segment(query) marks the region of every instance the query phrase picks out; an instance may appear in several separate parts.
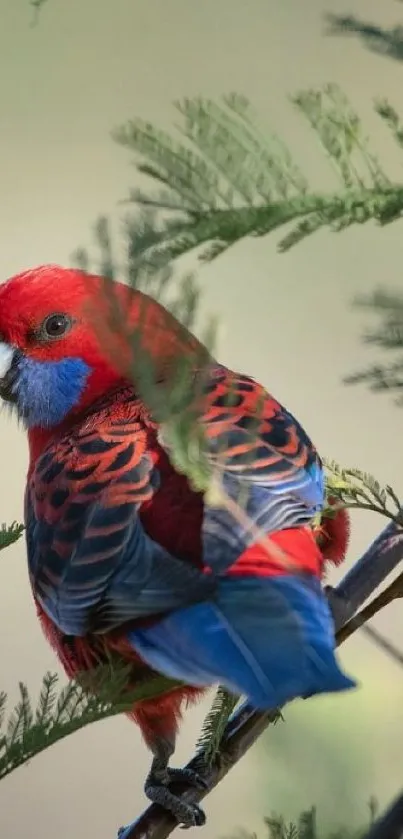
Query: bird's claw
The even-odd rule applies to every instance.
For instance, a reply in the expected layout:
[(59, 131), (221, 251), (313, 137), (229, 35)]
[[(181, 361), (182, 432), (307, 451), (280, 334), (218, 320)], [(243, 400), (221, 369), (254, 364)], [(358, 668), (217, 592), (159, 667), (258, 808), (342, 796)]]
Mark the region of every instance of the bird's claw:
[(196, 789), (206, 789), (207, 785), (198, 773), (190, 769), (175, 769), (167, 768), (163, 777), (152, 775), (148, 778), (145, 787), (145, 793), (149, 800), (163, 807), (173, 814), (181, 827), (185, 829), (197, 826), (203, 826), (207, 820), (204, 812), (197, 804), (186, 801), (180, 795), (176, 795), (168, 788), (171, 783), (185, 782), (189, 783)]
[(192, 803), (194, 804), (187, 804), (188, 812), (187, 822), (180, 822), (179, 825), (181, 829), (188, 829), (191, 827), (200, 827), (205, 825), (206, 821), (206, 817), (205, 813), (199, 805)]
[(163, 807), (173, 814), (181, 827), (186, 828), (204, 825), (206, 820), (204, 812), (197, 804), (187, 802), (180, 797), (172, 793), (165, 785), (159, 783), (157, 784), (151, 783), (146, 785), (145, 792), (149, 800)]
[(204, 790), (208, 788), (208, 784), (197, 771), (189, 768), (167, 768), (168, 778), (168, 783), (175, 782), (186, 782), (198, 789)]

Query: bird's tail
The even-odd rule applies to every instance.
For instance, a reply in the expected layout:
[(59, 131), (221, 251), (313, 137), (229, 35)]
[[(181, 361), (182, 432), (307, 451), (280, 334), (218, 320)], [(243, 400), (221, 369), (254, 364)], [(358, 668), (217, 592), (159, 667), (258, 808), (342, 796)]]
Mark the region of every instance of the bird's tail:
[[(193, 685), (206, 686), (219, 683), (235, 694), (246, 696), (256, 708), (275, 708), (295, 698), (345, 690), (355, 686), (355, 682), (341, 671), (335, 655), (334, 626), (326, 598), (322, 591), (318, 572), (302, 567), (298, 573), (288, 573), (272, 564), (266, 554), (266, 566), (256, 550), (249, 563), (243, 560), (243, 567), (220, 578), (215, 598), (171, 613), (153, 626), (130, 633), (130, 641), (144, 661), (159, 672)], [(296, 530), (290, 536), (289, 556), (295, 554), (298, 538)], [(310, 535), (311, 555), (316, 557), (319, 549)], [(282, 533), (281, 548), (287, 551), (286, 532)], [(304, 537), (299, 540), (299, 549), (304, 541)]]

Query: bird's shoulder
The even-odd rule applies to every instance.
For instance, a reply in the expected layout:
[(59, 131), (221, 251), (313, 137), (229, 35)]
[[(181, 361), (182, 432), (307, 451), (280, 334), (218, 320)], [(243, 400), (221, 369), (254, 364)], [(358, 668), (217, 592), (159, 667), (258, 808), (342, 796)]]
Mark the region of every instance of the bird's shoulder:
[(250, 376), (219, 366), (206, 383), (203, 422), (212, 452), (225, 451), (225, 462), (231, 470), (254, 479), (261, 473), (266, 480), (270, 475), (284, 479), (286, 475), (299, 470), (308, 470), (314, 465), (321, 465), (316, 448), (300, 422), (268, 389)]
[(191, 489), (185, 476), (177, 472), (171, 462), (168, 454), (159, 442), (158, 427), (152, 420), (142, 404), (130, 390), (119, 398), (102, 405), (83, 422), (48, 446), (35, 464), (27, 485), (25, 500), (25, 518), (28, 553), (34, 563), (39, 549), (50, 543), (54, 544), (56, 531), (58, 551), (65, 556), (71, 549), (73, 537), (80, 538), (97, 505), (103, 517), (113, 515), (119, 520), (126, 521), (129, 511), (132, 518), (138, 513), (144, 528), (151, 538), (176, 555), (193, 564), (199, 564), (201, 551), (200, 534), (203, 511), (202, 496)]
[(130, 391), (117, 398), (103, 403), (66, 432), (52, 440), (37, 459), (28, 479), (27, 494), (31, 505), (39, 517), (53, 523), (65, 516), (72, 505), (85, 507), (108, 493), (112, 495), (114, 505), (134, 497), (137, 504), (148, 499), (152, 493), (151, 480), (156, 444), (156, 428), (140, 401)]

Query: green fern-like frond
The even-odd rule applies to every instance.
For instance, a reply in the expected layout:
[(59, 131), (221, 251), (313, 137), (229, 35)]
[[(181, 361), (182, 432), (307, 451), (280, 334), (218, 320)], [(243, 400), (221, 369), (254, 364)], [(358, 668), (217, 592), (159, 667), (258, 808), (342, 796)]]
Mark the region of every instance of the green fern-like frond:
[(56, 674), (47, 673), (44, 678), (35, 709), (27, 689), (24, 683), (19, 684), (20, 698), (11, 713), (6, 718), (6, 693), (0, 694), (0, 779), (10, 773), (53, 744), (88, 725), (129, 710), (135, 702), (156, 697), (166, 693), (176, 687), (179, 683), (158, 675), (153, 676), (150, 680), (138, 686), (135, 690), (127, 688), (128, 667), (116, 662), (111, 670), (110, 664), (101, 667), (92, 673), (70, 682), (57, 692), (58, 678)]
[(21, 523), (14, 522), (10, 525), (2, 524), (0, 528), (0, 550), (8, 547), (20, 539), (24, 531), (24, 527)]
[(219, 749), (224, 730), (228, 721), (235, 709), (239, 701), (239, 697), (234, 696), (222, 687), (219, 687), (214, 698), (211, 708), (203, 723), (202, 729), (197, 742), (197, 751), (203, 755), (203, 761), (208, 765), (210, 765)]
[(44, 676), (40, 693), (35, 713), (35, 721), (38, 726), (45, 727), (49, 725), (51, 719), (51, 715), (55, 706), (57, 694), (55, 689), (57, 685), (58, 679), (57, 674), (48, 672)]
[[(276, 136), (262, 130), (248, 100), (236, 93), (225, 96), (219, 102), (199, 97), (174, 103), (181, 119), (172, 135), (140, 119), (134, 119), (113, 132), (114, 140), (136, 155), (138, 170), (159, 185), (157, 194), (136, 190), (129, 195), (129, 202), (163, 211), (151, 242), (143, 242), (141, 253), (143, 260), (170, 261), (195, 248), (200, 248), (200, 259), (212, 259), (245, 236), (263, 236), (293, 222), (295, 226), (283, 236), (278, 248), (286, 250), (324, 226), (336, 231), (374, 219), (383, 225), (400, 217), (403, 207), (403, 184), (392, 182), (371, 149), (360, 119), (338, 86), (329, 83), (323, 89), (302, 91), (291, 98), (292, 103), (309, 123), (317, 137), (336, 177), (337, 190), (324, 194), (308, 188), (308, 183), (285, 143)], [(400, 146), (402, 130), (396, 111), (386, 102), (375, 102), (375, 109)]]
[(273, 813), (273, 815), (264, 819), (265, 824), (268, 830), (269, 839), (300, 839), (297, 825), (292, 822), (287, 823), (284, 817)]
[(298, 839), (317, 839), (318, 833), (317, 834), (316, 813), (316, 807), (311, 807), (311, 808), (300, 813), (297, 824), (298, 824)]
[[(396, 394), (403, 394), (403, 357), (397, 361), (390, 364), (379, 365), (373, 365), (363, 370), (345, 377), (345, 384), (360, 384), (364, 383), (368, 385), (370, 390), (374, 392), (388, 391), (392, 391)], [(403, 405), (403, 395), (396, 396), (396, 405)]]
[(384, 121), (388, 128), (391, 132), (397, 144), (403, 149), (403, 124), (397, 112), (386, 99), (375, 99), (375, 110)]
[(183, 210), (197, 211), (201, 209), (210, 209), (216, 205), (217, 181), (211, 168), (204, 160), (187, 145), (182, 144), (167, 133), (140, 119), (134, 119), (113, 131), (113, 138), (121, 145), (130, 149), (141, 148), (145, 162), (139, 164), (139, 171), (150, 176), (164, 190), (168, 187), (168, 205), (169, 203), (169, 194), (180, 199)]
[(388, 485), (382, 487), (376, 479), (370, 474), (357, 469), (343, 468), (333, 461), (325, 460), (327, 494), (338, 502), (327, 510), (331, 515), (332, 509), (337, 510), (338, 506), (354, 509), (370, 510), (386, 517), (395, 522), (398, 527), (403, 527), (403, 513), (402, 506), (394, 490)]
[(346, 376), (344, 381), (348, 384), (366, 383), (372, 391), (378, 392), (387, 390), (394, 392), (398, 404), (403, 404), (403, 296), (400, 291), (386, 291), (382, 289), (377, 289), (371, 294), (358, 297), (355, 301), (355, 305), (372, 312), (378, 319), (378, 325), (375, 329), (367, 330), (362, 337), (364, 341), (378, 347), (384, 353), (396, 353), (397, 357), (391, 363), (378, 363), (365, 369)]
[(365, 342), (373, 344), (382, 349), (387, 350), (394, 350), (403, 348), (403, 294), (399, 291), (391, 291), (380, 288), (375, 290), (370, 294), (357, 296), (354, 301), (355, 306), (371, 311), (381, 318), (381, 326), (375, 329), (367, 330), (363, 337)]
[(387, 189), (391, 183), (381, 166), (376, 156), (370, 151), (368, 139), (365, 135), (361, 121), (351, 106), (346, 96), (336, 84), (328, 84), (324, 89), (303, 91), (292, 97), (291, 100), (308, 121), (320, 142), (341, 184), (348, 189), (372, 185)]
[[(352, 828), (341, 826), (335, 829), (331, 829), (330, 832), (318, 829), (317, 824), (316, 806), (301, 812), (295, 822), (286, 820), (285, 817), (274, 812), (269, 817), (265, 817), (263, 821), (267, 831), (267, 839), (363, 839), (368, 835), (368, 827)], [(222, 837), (225, 839), (258, 839), (259, 834), (251, 833), (244, 828), (240, 828), (229, 836)], [(368, 824), (373, 825), (372, 812)]]

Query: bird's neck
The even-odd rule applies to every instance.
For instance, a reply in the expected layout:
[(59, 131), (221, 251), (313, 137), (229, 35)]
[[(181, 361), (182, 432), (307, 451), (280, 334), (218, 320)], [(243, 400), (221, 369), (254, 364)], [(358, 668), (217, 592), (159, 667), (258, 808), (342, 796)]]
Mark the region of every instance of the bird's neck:
[(69, 433), (73, 434), (75, 429), (87, 421), (94, 421), (95, 416), (108, 410), (114, 404), (127, 397), (131, 399), (135, 398), (133, 387), (123, 380), (108, 392), (91, 403), (80, 407), (70, 413), (59, 425), (48, 428), (33, 427), (28, 430), (29, 460), (29, 474), (30, 474), (38, 458), (49, 445)]

